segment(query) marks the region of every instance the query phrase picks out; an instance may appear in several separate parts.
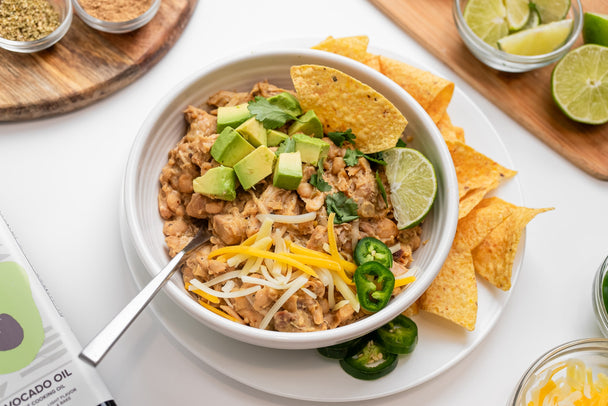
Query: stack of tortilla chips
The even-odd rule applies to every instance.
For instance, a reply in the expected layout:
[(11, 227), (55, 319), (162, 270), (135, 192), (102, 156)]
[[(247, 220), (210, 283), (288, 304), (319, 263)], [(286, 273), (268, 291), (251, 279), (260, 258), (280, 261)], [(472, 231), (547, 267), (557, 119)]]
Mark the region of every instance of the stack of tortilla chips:
[(472, 331), (476, 325), (478, 303), (476, 274), (483, 277), (491, 284), (505, 291), (510, 289), (513, 264), (521, 236), (527, 224), (538, 214), (552, 209), (534, 209), (516, 206), (497, 197), (487, 197), (488, 193), (495, 189), (504, 181), (514, 176), (517, 172), (504, 167), (466, 144), (463, 129), (453, 125), (447, 111), (454, 89), (454, 84), (445, 79), (397, 60), (367, 52), (369, 39), (366, 35), (341, 38), (329, 37), (312, 48), (342, 55), (366, 64), (394, 81), (409, 93), (425, 110), (434, 121), (444, 138), (453, 160), (459, 185), (459, 220), (454, 241), (445, 263), (433, 283), (407, 313), (414, 314), (420, 309), (438, 315)]

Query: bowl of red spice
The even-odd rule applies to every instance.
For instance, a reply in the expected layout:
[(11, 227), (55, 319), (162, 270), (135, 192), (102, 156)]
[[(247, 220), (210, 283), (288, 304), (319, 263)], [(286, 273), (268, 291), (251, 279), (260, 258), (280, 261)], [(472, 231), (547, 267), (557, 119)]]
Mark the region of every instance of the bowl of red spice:
[(70, 0), (0, 0), (0, 47), (14, 52), (29, 53), (40, 51), (49, 48), (60, 40), (68, 30), (71, 24), (73, 13), (73, 9)]
[(100, 31), (117, 34), (130, 32), (142, 27), (150, 21), (156, 14), (160, 6), (161, 0), (72, 0), (74, 9), (76, 13), (86, 24), (95, 29)]

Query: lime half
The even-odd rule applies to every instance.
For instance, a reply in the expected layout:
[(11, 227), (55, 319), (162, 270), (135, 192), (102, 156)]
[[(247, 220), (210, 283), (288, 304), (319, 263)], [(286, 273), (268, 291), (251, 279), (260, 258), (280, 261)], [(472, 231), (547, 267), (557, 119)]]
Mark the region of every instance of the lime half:
[(463, 15), (466, 23), (475, 34), (485, 42), (496, 48), (496, 42), (501, 38), (507, 35), (509, 31), (509, 25), (506, 18), (506, 9), (502, 0), (469, 0), (465, 7)]
[(571, 4), (570, 0), (532, 0), (533, 5), (538, 12), (540, 17), (540, 22), (543, 24), (561, 20), (565, 18), (570, 8)]
[(553, 98), (557, 104), (567, 116), (576, 121), (588, 124), (602, 124), (608, 122), (608, 47), (592, 44), (587, 44), (570, 51), (557, 63), (552, 72), (551, 85)]
[(414, 149), (396, 147), (383, 152), (383, 156), (386, 163), (386, 174), (390, 189), (390, 196), (398, 228), (402, 229), (414, 226), (421, 222), (432, 207), (437, 191), (437, 182), (433, 165), (422, 153)]
[(505, 37), (498, 40), (498, 48), (508, 53), (520, 55), (539, 55), (551, 52), (563, 44), (567, 39), (572, 29), (573, 22), (571, 19), (567, 19), (547, 24), (542, 24), (534, 28), (523, 30)]
[(533, 8), (531, 8), (530, 11), (529, 18), (528, 20), (522, 29), (523, 30), (536, 27), (540, 24), (540, 18), (538, 12)]
[(583, 38), (585, 43), (597, 44), (599, 45), (608, 46), (608, 15), (596, 13), (585, 12), (583, 16), (583, 26), (582, 30)]
[(530, 5), (529, 0), (505, 0), (506, 12), (506, 16), (510, 31), (517, 31), (521, 29), (525, 26), (529, 19), (530, 15)]

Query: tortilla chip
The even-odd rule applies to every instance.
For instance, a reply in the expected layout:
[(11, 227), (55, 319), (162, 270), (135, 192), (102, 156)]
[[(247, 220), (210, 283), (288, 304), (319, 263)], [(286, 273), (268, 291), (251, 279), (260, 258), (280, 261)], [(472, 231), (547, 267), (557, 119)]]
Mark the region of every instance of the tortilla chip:
[(304, 111), (313, 110), (324, 125), (324, 132), (333, 132), (351, 130), (355, 136), (355, 147), (364, 153), (374, 153), (394, 147), (401, 136), (407, 124), (407, 120), (401, 113), (389, 100), (367, 85), (342, 72), (332, 68), (316, 65), (291, 66), (291, 76), (300, 104)]
[(475, 271), (481, 276), (498, 288), (506, 291), (511, 288), (512, 268), (519, 243), (523, 232), (526, 226), (537, 214), (551, 210), (552, 208), (535, 209), (516, 206), (511, 214), (501, 223), (490, 232), (477, 247), (472, 250), (472, 254)]
[(451, 100), (454, 90), (454, 83), (448, 80), (435, 75), (429, 72), (412, 66), (403, 62), (386, 57), (380, 55), (380, 71), (386, 76), (394, 81), (405, 90), (420, 104), (433, 120), (436, 124), (443, 117), (447, 110), (448, 105)]
[(465, 137), (464, 130), (462, 127), (454, 126), (454, 131), (457, 139), (462, 142), (464, 143), (465, 141)]
[(451, 248), (446, 261), (435, 279), (419, 300), (419, 305), (422, 310), (432, 313), (451, 321), (465, 328), (470, 331), (474, 330), (476, 322), (478, 305), (477, 283), (471, 253), (465, 245), (455, 244)]
[(445, 140), (459, 141), (459, 140), (455, 131), (455, 127), (452, 123), (448, 113), (446, 112), (438, 122), (436, 123), (439, 130)]
[(360, 62), (364, 62), (368, 55), (367, 50), (369, 39), (367, 36), (356, 36), (337, 38), (330, 36), (318, 44), (311, 48), (314, 49), (330, 52), (351, 58)]
[(514, 176), (517, 172), (504, 167), (476, 150), (460, 141), (454, 140), (446, 140), (456, 171), (458, 181), (460, 202), (459, 213), (459, 218), (466, 216), (470, 211), (474, 207), (484, 198), (486, 194), (497, 187), (501, 182)]
[(404, 315), (408, 317), (411, 317), (417, 315), (419, 312), (419, 307), (418, 302), (415, 302), (403, 312), (401, 313)]
[(368, 53), (363, 61), (363, 63), (375, 70), (379, 72), (380, 72), (381, 67), (380, 62), (380, 57), (381, 56)]
[(459, 219), (455, 239), (467, 246), (471, 250), (478, 246), (488, 234), (506, 219), (518, 207), (513, 204), (505, 201), (497, 197), (490, 197), (482, 200), (464, 217)]

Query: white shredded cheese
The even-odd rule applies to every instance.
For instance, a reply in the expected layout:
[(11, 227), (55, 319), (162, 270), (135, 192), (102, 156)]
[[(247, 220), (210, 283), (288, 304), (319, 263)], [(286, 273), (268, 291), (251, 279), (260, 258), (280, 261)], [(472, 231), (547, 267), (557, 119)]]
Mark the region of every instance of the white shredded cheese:
[(266, 219), (270, 219), (278, 223), (293, 224), (297, 224), (306, 222), (314, 220), (316, 217), (316, 212), (310, 212), (305, 214), (295, 215), (288, 215), (266, 214), (259, 214), (255, 217), (261, 221), (265, 221)]
[(317, 295), (313, 292), (307, 288), (301, 288), (301, 290), (312, 298), (315, 299), (317, 298)]
[(247, 296), (252, 294), (261, 289), (261, 286), (257, 285), (249, 288), (228, 292), (217, 291), (210, 288), (196, 279), (193, 279), (189, 282), (193, 285), (198, 289), (210, 295), (220, 298), (231, 298)]
[(260, 324), (259, 329), (266, 329), (271, 320), (284, 303), (303, 286), (308, 282), (308, 276), (302, 275), (294, 279), (293, 283), (273, 305), (263, 319)]

